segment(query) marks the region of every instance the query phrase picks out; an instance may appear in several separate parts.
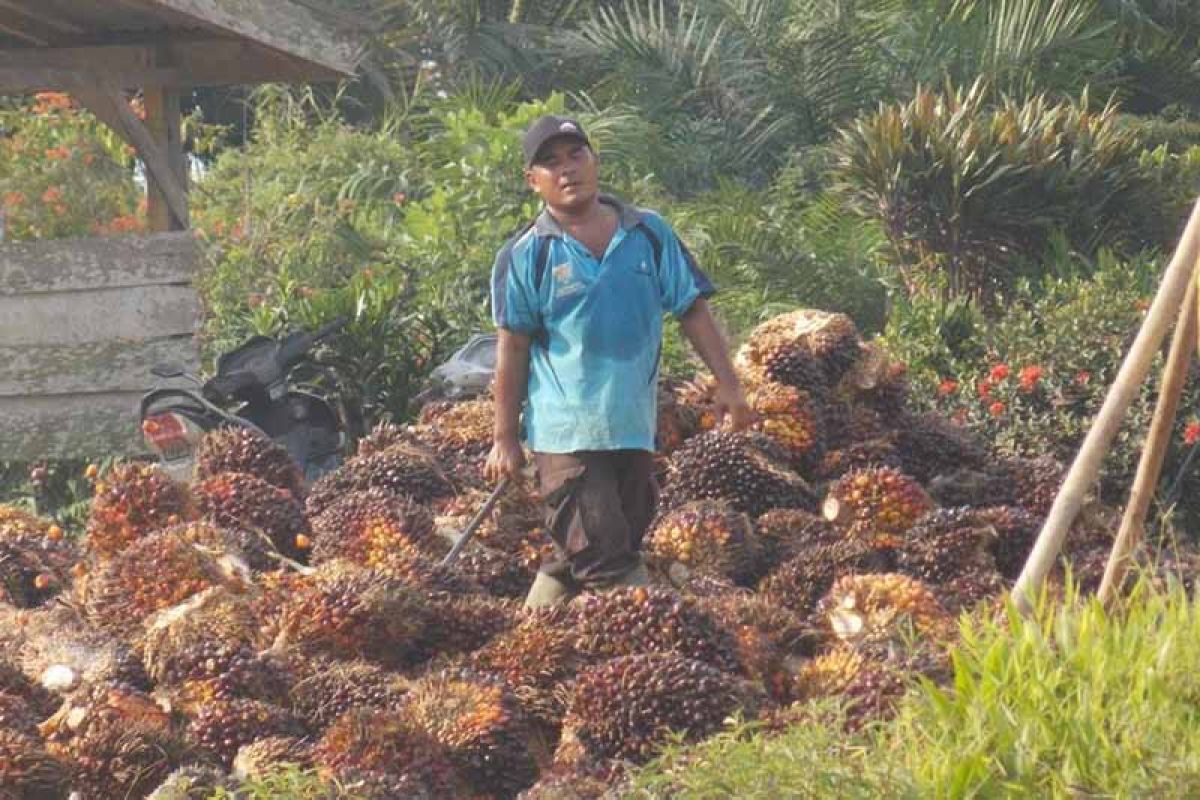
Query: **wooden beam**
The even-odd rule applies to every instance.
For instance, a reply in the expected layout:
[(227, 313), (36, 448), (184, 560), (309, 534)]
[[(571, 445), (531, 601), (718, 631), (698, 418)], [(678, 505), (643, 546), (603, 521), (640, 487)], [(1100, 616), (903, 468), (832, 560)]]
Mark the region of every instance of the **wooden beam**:
[(0, 8), (9, 9), (19, 15), (30, 18), (45, 29), (53, 30), (69, 36), (77, 36), (83, 34), (84, 30), (78, 26), (68, 22), (52, 13), (46, 13), (40, 4), (36, 7), (30, 4), (18, 2), (14, 0), (0, 0)]
[[(178, 91), (149, 86), (143, 90), (144, 107), (146, 112), (146, 127), (156, 143), (166, 155), (169, 169), (186, 193), (187, 181), (187, 164), (181, 136), (181, 120), (180, 95)], [(166, 232), (186, 229), (186, 222), (171, 211), (161, 187), (156, 179), (147, 180), (147, 207), (149, 230), (153, 232)]]
[(187, 284), (195, 279), (203, 261), (203, 252), (191, 232), (132, 236), (117, 236), (7, 243), (0, 245), (0, 297), (24, 294)]
[(171, 213), (183, 229), (190, 225), (185, 187), (178, 179), (169, 155), (143, 123), (133, 112), (119, 90), (108, 84), (79, 76), (73, 85), (65, 88), (82, 104), (134, 146), (147, 169), (148, 177), (153, 180), (163, 195)]
[(343, 31), (338, 31), (303, 5), (287, 0), (264, 2), (257, 0), (146, 0), (148, 5), (167, 8), (188, 16), (207, 26), (228, 32), (321, 67), (336, 75), (349, 76), (353, 74), (364, 53), (364, 47)]

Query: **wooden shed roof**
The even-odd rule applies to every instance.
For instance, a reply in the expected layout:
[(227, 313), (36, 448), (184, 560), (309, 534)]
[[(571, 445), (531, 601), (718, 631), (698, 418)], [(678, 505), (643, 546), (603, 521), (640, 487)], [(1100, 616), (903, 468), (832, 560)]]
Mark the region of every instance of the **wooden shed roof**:
[(0, 0), (0, 93), (62, 88), (64, 72), (81, 70), (124, 88), (148, 85), (180, 87), (286, 81), (315, 81), (336, 79), (353, 73), (362, 50), (343, 20), (313, 9), (320, 4), (298, 0)]

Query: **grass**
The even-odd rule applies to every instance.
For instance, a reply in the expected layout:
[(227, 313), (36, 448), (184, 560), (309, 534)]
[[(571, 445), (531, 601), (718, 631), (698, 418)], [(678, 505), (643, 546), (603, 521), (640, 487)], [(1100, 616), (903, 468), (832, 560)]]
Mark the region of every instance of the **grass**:
[(1157, 591), (1139, 583), (1122, 610), (1110, 616), (1096, 602), (1072, 596), (1061, 607), (1043, 603), (1036, 617), (1026, 620), (1011, 612), (1004, 619), (963, 622), (963, 638), (954, 656), (954, 683), (944, 689), (920, 684), (902, 701), (897, 717), (854, 736), (841, 732), (835, 709), (827, 722), (798, 726), (773, 738), (743, 727), (694, 748), (672, 748), (639, 775), (630, 795), (642, 798), (894, 797), (903, 798), (1059, 798), (1200, 797), (1200, 606), (1181, 588)]

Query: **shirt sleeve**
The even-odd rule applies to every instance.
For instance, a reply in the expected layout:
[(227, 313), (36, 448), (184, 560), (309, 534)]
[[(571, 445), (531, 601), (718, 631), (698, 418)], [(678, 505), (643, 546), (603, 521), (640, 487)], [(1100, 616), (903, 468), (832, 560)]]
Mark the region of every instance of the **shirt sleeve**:
[(677, 318), (684, 315), (691, 307), (697, 298), (706, 298), (715, 294), (716, 290), (709, 278), (699, 267), (691, 253), (668, 224), (657, 215), (653, 215), (647, 222), (660, 238), (662, 245), (661, 259), (658, 268), (661, 306)]
[(499, 251), (492, 269), (491, 294), (492, 315), (496, 327), (531, 336), (541, 327), (541, 317), (535, 301), (535, 294), (527, 279), (527, 270), (523, 270), (518, 262), (519, 256), (515, 243), (511, 242)]

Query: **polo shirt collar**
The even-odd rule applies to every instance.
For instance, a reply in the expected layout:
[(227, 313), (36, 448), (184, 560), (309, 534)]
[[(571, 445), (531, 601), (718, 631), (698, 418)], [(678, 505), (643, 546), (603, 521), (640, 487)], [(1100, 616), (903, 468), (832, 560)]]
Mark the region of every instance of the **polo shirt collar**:
[[(618, 214), (620, 227), (627, 231), (635, 227), (640, 221), (636, 209), (623, 203), (612, 195), (600, 194), (599, 201), (613, 207)], [(534, 230), (537, 236), (563, 238), (565, 234), (558, 222), (550, 213), (547, 208), (543, 208), (535, 220)]]

